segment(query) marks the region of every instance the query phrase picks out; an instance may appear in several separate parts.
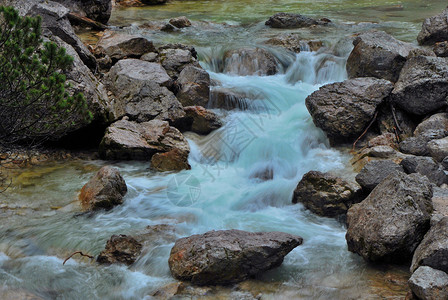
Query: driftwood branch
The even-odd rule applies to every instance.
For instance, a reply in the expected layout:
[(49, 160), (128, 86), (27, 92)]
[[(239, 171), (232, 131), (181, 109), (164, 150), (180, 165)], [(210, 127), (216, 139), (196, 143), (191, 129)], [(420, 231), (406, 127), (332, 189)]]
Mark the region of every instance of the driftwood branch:
[(376, 119), (378, 114), (378, 111), (376, 111), (371, 121), (365, 130), (356, 140), (353, 144), (352, 152), (353, 151), (355, 150), (356, 143), (365, 135), (372, 125)]
[(392, 103), (390, 104), (391, 110), (393, 117), (396, 127), (397, 128), (399, 132), (403, 132), (403, 131), (399, 125), (397, 118), (396, 119), (395, 109)]
[(76, 254), (80, 254), (81, 256), (90, 257), (88, 258), (93, 259), (94, 257), (90, 255), (86, 254), (85, 254), (81, 251), (77, 251), (73, 253), (68, 257), (64, 260), (63, 264), (64, 266), (66, 262)]

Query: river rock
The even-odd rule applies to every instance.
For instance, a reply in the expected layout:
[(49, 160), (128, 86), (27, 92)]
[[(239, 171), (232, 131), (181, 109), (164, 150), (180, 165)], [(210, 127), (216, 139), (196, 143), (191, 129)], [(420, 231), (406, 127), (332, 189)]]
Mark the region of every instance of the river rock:
[(326, 25), (332, 21), (325, 19), (317, 20), (299, 14), (287, 13), (277, 13), (269, 18), (269, 20), (265, 22), (265, 25), (269, 26), (273, 28), (279, 28), (288, 29), (308, 27), (315, 25)]
[(180, 73), (176, 84), (178, 88), (178, 91), (176, 95), (179, 101), (185, 106), (197, 105), (202, 106), (207, 106), (210, 96), (210, 76), (206, 71), (199, 67), (191, 66), (191, 65), (184, 68)]
[(424, 133), (436, 130), (442, 130), (447, 132), (448, 134), (448, 113), (438, 113), (431, 116), (420, 123), (416, 128), (414, 132), (415, 137), (416, 136), (424, 134)]
[(93, 20), (106, 24), (111, 16), (112, 8), (112, 0), (52, 0), (58, 2), (62, 4), (66, 7), (70, 9), (70, 11)]
[(431, 228), (415, 251), (412, 262), (411, 268), (411, 272), (414, 272), (418, 267), (423, 266), (428, 266), (432, 268), (446, 272), (448, 272), (448, 217), (444, 217), (435, 225), (431, 227)]
[(196, 133), (205, 135), (219, 128), (223, 125), (221, 121), (218, 116), (212, 111), (208, 110), (201, 106), (189, 106), (184, 108), (187, 118), (190, 118), (192, 120), (192, 124), (190, 130)]
[(248, 97), (244, 93), (235, 91), (235, 89), (233, 89), (222, 87), (212, 87), (210, 91), (210, 98), (207, 108), (218, 108), (228, 110), (237, 109), (246, 110), (248, 106), (245, 100)]
[(117, 62), (111, 69), (107, 77), (107, 84), (116, 97), (117, 109), (116, 115), (121, 116), (128, 116), (131, 120), (135, 120), (141, 122), (157, 119), (169, 121), (171, 125), (182, 128), (186, 120), (185, 113), (181, 104), (174, 95), (174, 94), (164, 86), (171, 85), (171, 79), (160, 64), (143, 61), (135, 59), (125, 59)]
[(399, 144), (400, 151), (404, 153), (409, 154), (421, 156), (425, 156), (429, 155), (428, 143), (432, 140), (440, 139), (446, 136), (446, 130), (430, 130), (422, 133), (414, 137), (407, 138)]
[(224, 57), (224, 65), (223, 72), (243, 76), (252, 75), (263, 76), (276, 74), (278, 70), (277, 66), (278, 64), (277, 60), (273, 54), (266, 50), (261, 48), (243, 48), (225, 52)]
[(321, 216), (332, 217), (345, 214), (351, 205), (360, 201), (360, 188), (355, 184), (349, 183), (342, 179), (328, 173), (324, 173), (317, 171), (310, 171), (304, 175), (294, 191), (292, 201), (294, 203), (303, 203), (304, 206), (312, 212)]
[(79, 199), (84, 210), (110, 209), (117, 205), (122, 204), (124, 195), (127, 193), (127, 187), (125, 182), (118, 169), (108, 166), (104, 166), (84, 185), (79, 194)]
[(184, 28), (189, 27), (192, 25), (190, 21), (185, 16), (181, 16), (179, 17), (170, 19), (169, 23), (174, 26), (178, 28)]
[(148, 5), (157, 5), (164, 4), (168, 1), (166, 0), (140, 0), (143, 4)]
[(125, 120), (121, 120), (114, 123), (106, 129), (106, 133), (101, 142), (99, 151), (100, 155), (103, 159), (116, 160), (150, 160), (155, 153), (162, 152), (167, 152), (174, 149), (179, 149), (180, 151), (188, 154), (190, 150), (188, 143), (184, 136), (175, 128), (170, 126), (168, 122), (159, 120), (152, 120), (148, 122), (138, 123)]
[(400, 165), (404, 168), (405, 172), (409, 174), (413, 173), (417, 173), (427, 177), (431, 182), (439, 186), (444, 183), (448, 183), (448, 177), (443, 168), (440, 164), (436, 162), (430, 157), (412, 156), (408, 156), (401, 161)]
[(347, 61), (347, 70), (349, 78), (366, 77), (374, 77), (388, 80), (393, 82), (397, 81), (401, 70), (404, 65), (411, 50), (416, 49), (412, 44), (399, 41), (390, 35), (382, 31), (368, 31), (357, 36), (353, 42), (354, 47)]
[(135, 239), (134, 237), (125, 235), (113, 235), (107, 242), (105, 249), (98, 255), (97, 260), (98, 263), (102, 264), (123, 263), (121, 264), (131, 265), (135, 262), (142, 251), (142, 244)]
[(341, 82), (325, 85), (306, 98), (306, 106), (312, 117), (315, 125), (323, 130), (330, 140), (331, 145), (347, 142), (353, 142), (365, 129), (372, 119), (377, 108), (390, 93), (393, 88), (393, 84), (387, 80), (366, 77), (362, 78), (351, 79)]
[(51, 38), (52, 35), (57, 36), (65, 42), (73, 47), (85, 65), (94, 71), (97, 65), (95, 58), (93, 55), (82, 42), (75, 33), (68, 19), (69, 9), (58, 3), (50, 1), (39, 3), (30, 8), (27, 14), (31, 16), (40, 16), (42, 19), (42, 23), (43, 35)]
[(411, 259), (413, 253), (429, 228), (431, 215), (433, 208), (431, 200), (432, 194), (432, 188), (427, 178), (414, 174), (408, 175), (402, 172), (397, 172), (386, 177), (369, 195), (363, 202), (354, 205), (348, 210), (347, 217), (348, 230), (346, 236), (349, 251), (357, 253), (367, 260), (375, 262), (379, 261), (397, 263), (404, 262)]
[(427, 145), (428, 150), (430, 155), (437, 161), (441, 162), (447, 155), (448, 157), (448, 137), (443, 138), (439, 139), (434, 139), (428, 142)]
[(171, 77), (175, 80), (177, 79), (184, 68), (190, 65), (201, 68), (193, 52), (186, 47), (180, 48), (167, 48), (163, 49), (159, 48), (159, 55), (161, 63), (163, 67)]
[(420, 45), (430, 45), (439, 42), (448, 41), (448, 7), (441, 14), (428, 18), (423, 22), (422, 29), (418, 35), (417, 39)]
[(316, 51), (323, 47), (323, 42), (318, 40), (304, 40), (300, 34), (296, 33), (291, 33), (287, 34), (276, 35), (275, 37), (271, 38), (265, 42), (266, 44), (283, 47), (293, 52), (298, 53), (302, 51)]
[(421, 56), (408, 58), (401, 72), (398, 80), (392, 93), (392, 102), (404, 110), (412, 114), (419, 115), (425, 115), (439, 109), (447, 106), (448, 84), (448, 58)]
[(399, 172), (404, 172), (403, 167), (395, 163), (391, 160), (375, 160), (375, 161), (368, 162), (356, 177), (357, 183), (366, 191), (370, 192), (387, 177), (391, 174)]
[(443, 41), (445, 42), (436, 43), (433, 48), (434, 53), (439, 57), (448, 57), (448, 41)]
[(418, 296), (418, 299), (429, 300), (433, 300), (448, 299), (448, 276), (445, 272), (428, 267), (420, 267), (414, 272), (409, 280), (409, 285), (414, 295)]
[(178, 149), (174, 149), (167, 152), (154, 154), (151, 159), (151, 168), (155, 170), (160, 172), (169, 171), (174, 171), (189, 170), (192, 168), (188, 162), (188, 152), (182, 151)]
[(296, 247), (302, 244), (302, 237), (280, 232), (249, 232), (237, 230), (222, 230), (220, 231), (212, 231), (179, 239), (171, 250), (169, 261), (169, 266), (172, 274), (176, 279), (187, 281), (197, 285), (215, 284), (229, 284), (239, 282), (273, 268), (280, 266), (285, 256)]
[(106, 31), (97, 44), (95, 51), (98, 55), (102, 56), (106, 55), (111, 58), (115, 62), (124, 58), (139, 58), (144, 54), (150, 52), (154, 52), (155, 50), (153, 43), (145, 38), (139, 36), (126, 34), (113, 31)]

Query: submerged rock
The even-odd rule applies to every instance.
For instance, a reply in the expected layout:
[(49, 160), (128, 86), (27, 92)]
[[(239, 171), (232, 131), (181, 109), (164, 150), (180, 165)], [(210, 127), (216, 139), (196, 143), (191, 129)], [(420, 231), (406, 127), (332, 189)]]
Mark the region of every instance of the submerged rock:
[(176, 279), (190, 281), (194, 284), (203, 285), (229, 284), (239, 282), (270, 269), (280, 266), (284, 258), (289, 252), (302, 243), (302, 237), (280, 232), (249, 232), (237, 230), (223, 230), (221, 231), (212, 231), (199, 235), (195, 235), (177, 240), (170, 253), (169, 266), (172, 274)]
[(382, 31), (370, 31), (358, 35), (353, 42), (354, 47), (347, 61), (347, 70), (349, 78), (366, 77), (374, 77), (391, 81), (396, 82), (410, 52), (417, 47), (409, 43), (401, 42), (390, 35)]
[(448, 299), (448, 274), (439, 270), (434, 269), (429, 267), (420, 267), (414, 272), (409, 280), (409, 285), (414, 295), (418, 297), (418, 299), (429, 300), (435, 300)]
[(418, 267), (423, 266), (428, 266), (432, 268), (446, 272), (448, 272), (448, 217), (444, 217), (435, 225), (431, 227), (431, 228), (415, 251), (412, 261), (411, 272), (414, 272)]
[(174, 26), (178, 28), (184, 28), (189, 27), (192, 25), (190, 21), (185, 16), (181, 16), (179, 17), (170, 19), (169, 23)]
[(277, 66), (278, 64), (277, 60), (273, 54), (266, 50), (261, 48), (244, 48), (240, 49), (227, 51), (224, 55), (224, 66), (223, 71), (227, 73), (244, 76), (251, 75), (256, 75), (261, 76), (272, 75), (276, 74), (278, 70)]
[(364, 190), (370, 192), (387, 177), (393, 173), (400, 172), (404, 172), (403, 167), (395, 163), (391, 160), (375, 160), (377, 161), (372, 161), (366, 164), (364, 167), (356, 177), (356, 180)]
[(304, 40), (300, 34), (294, 33), (290, 33), (288, 34), (281, 34), (269, 39), (265, 43), (270, 45), (279, 46), (287, 49), (293, 52), (298, 53), (302, 51), (316, 51), (323, 47), (323, 42), (318, 40)]
[(201, 106), (189, 106), (184, 108), (185, 112), (186, 112), (186, 116), (192, 120), (192, 124), (190, 130), (196, 133), (205, 135), (219, 128), (223, 125), (221, 121), (217, 115), (213, 112), (204, 108)]
[(408, 59), (403, 68), (391, 96), (392, 102), (404, 110), (412, 114), (419, 115), (425, 115), (447, 106), (448, 86), (448, 58), (421, 56), (418, 56)]
[(431, 200), (432, 196), (432, 187), (427, 179), (416, 174), (407, 175), (401, 172), (390, 175), (377, 186), (363, 202), (354, 205), (348, 210), (347, 217), (348, 228), (346, 236), (349, 251), (357, 253), (368, 261), (398, 263), (410, 260), (414, 251), (423, 238), (430, 225), (430, 219), (433, 208)]
[(79, 199), (84, 210), (110, 209), (117, 205), (122, 204), (124, 195), (127, 193), (127, 187), (123, 178), (117, 169), (109, 166), (105, 166), (100, 169), (82, 188), (79, 195)]
[(139, 58), (144, 54), (150, 52), (154, 52), (155, 50), (153, 43), (145, 38), (139, 36), (120, 33), (113, 31), (106, 31), (97, 44), (95, 50), (97, 54), (102, 56), (106, 55), (110, 57), (113, 61), (117, 61), (124, 58)]
[(351, 205), (360, 201), (360, 188), (355, 184), (351, 184), (340, 178), (328, 173), (323, 173), (316, 171), (310, 171), (304, 175), (294, 191), (292, 201), (294, 203), (302, 203), (308, 209), (321, 216), (334, 217), (340, 215), (345, 214)]
[(323, 130), (330, 140), (331, 145), (347, 142), (353, 142), (365, 129), (373, 117), (377, 108), (390, 93), (393, 88), (393, 84), (387, 80), (366, 77), (362, 78), (351, 79), (341, 82), (325, 85), (306, 98), (306, 106), (312, 117), (315, 125)]
[(177, 148), (188, 155), (190, 149), (187, 141), (180, 131), (175, 128), (170, 126), (167, 121), (153, 120), (148, 122), (138, 123), (125, 120), (121, 120), (114, 123), (106, 129), (106, 133), (101, 142), (99, 150), (100, 155), (103, 159), (118, 160), (150, 160), (155, 153), (162, 152), (167, 152)]
[(269, 20), (265, 22), (265, 25), (269, 26), (273, 28), (279, 28), (288, 29), (308, 27), (315, 25), (326, 25), (332, 21), (325, 19), (317, 20), (299, 14), (287, 13), (277, 13), (269, 18)]
[(417, 39), (420, 45), (430, 45), (439, 42), (448, 41), (448, 7), (441, 14), (428, 18), (423, 22), (422, 29), (418, 35)]
[(98, 255), (97, 260), (98, 263), (103, 264), (121, 263), (123, 264), (130, 265), (135, 262), (142, 251), (142, 244), (133, 237), (125, 235), (113, 235), (107, 242), (105, 249)]

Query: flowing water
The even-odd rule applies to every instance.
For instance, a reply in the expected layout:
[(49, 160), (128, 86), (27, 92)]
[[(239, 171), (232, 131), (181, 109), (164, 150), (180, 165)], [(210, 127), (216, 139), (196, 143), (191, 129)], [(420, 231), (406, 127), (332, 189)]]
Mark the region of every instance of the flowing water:
[[(124, 30), (145, 35), (157, 42), (183, 42), (197, 46), (202, 65), (218, 85), (247, 95), (239, 104), (240, 109), (229, 111), (215, 110), (222, 116), (225, 126), (205, 137), (186, 132), (192, 150), (188, 159), (193, 169), (176, 173), (157, 173), (150, 170), (147, 162), (117, 162), (112, 164), (121, 170), (129, 189), (124, 204), (110, 211), (92, 215), (81, 214), (76, 199), (78, 190), (102, 166), (109, 163), (101, 161), (73, 161), (30, 168), (15, 176), (12, 187), (0, 196), (0, 298), (25, 298), (34, 295), (46, 299), (149, 299), (154, 290), (176, 281), (170, 276), (167, 262), (170, 250), (176, 238), (213, 230), (236, 228), (251, 231), (282, 231), (302, 236), (305, 243), (289, 253), (281, 267), (263, 274), (258, 278), (232, 287), (194, 290), (194, 296), (205, 292), (209, 298), (239, 298), (262, 294), (262, 299), (296, 298), (301, 299), (367, 299), (404, 297), (407, 272), (400, 268), (370, 266), (357, 256), (347, 251), (344, 225), (336, 220), (318, 217), (297, 204), (291, 204), (292, 192), (303, 174), (310, 170), (331, 171), (349, 179), (353, 178), (347, 154), (331, 148), (322, 132), (314, 126), (304, 103), (306, 96), (324, 84), (346, 79), (345, 61), (351, 49), (349, 36), (352, 32), (373, 28), (383, 28), (406, 40), (415, 40), (421, 19), (444, 9), (445, 1), (388, 1), (256, 1), (175, 1), (163, 7), (116, 10), (111, 21), (115, 25), (133, 24)], [(262, 21), (277, 11), (299, 11), (308, 15), (332, 18), (337, 25), (323, 29), (306, 29), (297, 31), (304, 36), (323, 40), (325, 47), (318, 52), (304, 51), (297, 55), (269, 48), (280, 60), (282, 72), (274, 76), (237, 76), (220, 72), (219, 60), (225, 50), (250, 45), (257, 45), (281, 31), (266, 29)], [(63, 265), (63, 260), (76, 250), (97, 256), (112, 234), (137, 234), (147, 230), (156, 231), (141, 258), (132, 266), (99, 266), (85, 258), (74, 258)], [(195, 22), (193, 27), (173, 34), (157, 33), (138, 29), (135, 25), (185, 14)]]

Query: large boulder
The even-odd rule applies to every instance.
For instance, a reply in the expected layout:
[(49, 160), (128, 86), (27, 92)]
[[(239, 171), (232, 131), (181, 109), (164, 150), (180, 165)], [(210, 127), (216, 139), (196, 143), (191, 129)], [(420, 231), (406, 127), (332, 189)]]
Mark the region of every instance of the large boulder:
[(277, 13), (269, 18), (269, 20), (265, 22), (265, 25), (269, 26), (273, 28), (279, 28), (288, 29), (308, 27), (315, 25), (325, 25), (331, 22), (330, 20), (326, 19), (317, 20), (299, 14), (287, 13)]
[(411, 50), (416, 49), (412, 44), (401, 42), (390, 35), (382, 31), (370, 31), (358, 35), (353, 42), (354, 48), (350, 54), (346, 66), (349, 78), (364, 77), (374, 77), (388, 80), (393, 82), (397, 81), (401, 70), (404, 65)]
[(102, 56), (106, 55), (110, 57), (113, 61), (117, 61), (124, 58), (139, 58), (144, 54), (150, 52), (154, 52), (155, 50), (153, 43), (145, 38), (139, 36), (122, 33), (111, 31), (106, 31), (97, 44), (95, 50), (97, 54)]
[(197, 105), (205, 107), (208, 104), (210, 96), (210, 77), (208, 73), (201, 68), (190, 65), (184, 68), (180, 73), (177, 81), (176, 82), (178, 89), (176, 96), (183, 106), (197, 106)]
[(116, 97), (117, 109), (116, 115), (121, 116), (128, 116), (131, 120), (135, 120), (141, 122), (157, 119), (169, 121), (171, 125), (182, 127), (185, 121), (185, 113), (181, 104), (171, 91), (166, 86), (172, 83), (171, 79), (160, 64), (143, 61), (135, 59), (125, 59), (117, 62), (111, 69), (107, 77), (107, 83), (110, 89)]
[(196, 133), (205, 135), (221, 127), (223, 124), (219, 118), (215, 113), (200, 106), (189, 106), (184, 108), (187, 118), (191, 119), (192, 123), (190, 130)]
[(188, 154), (190, 150), (188, 142), (182, 134), (175, 128), (170, 126), (168, 122), (159, 120), (153, 120), (148, 122), (138, 123), (125, 120), (121, 120), (114, 123), (106, 129), (106, 133), (101, 142), (99, 151), (100, 155), (103, 159), (118, 160), (150, 160), (155, 153), (162, 152), (167, 152), (176, 149)]
[(432, 157), (437, 161), (441, 162), (444, 158), (448, 156), (448, 137), (443, 137), (445, 138), (438, 139), (434, 139), (428, 142), (427, 145), (428, 151), (431, 157)]
[(82, 188), (79, 195), (79, 199), (84, 210), (110, 209), (117, 205), (122, 204), (124, 195), (127, 193), (127, 187), (123, 178), (117, 169), (109, 166), (105, 166), (100, 169)]
[(401, 152), (408, 154), (416, 155), (421, 156), (426, 156), (430, 154), (429, 150), (428, 145), (430, 141), (435, 140), (441, 139), (446, 137), (447, 133), (445, 130), (430, 130), (419, 134), (413, 137), (408, 138), (399, 143), (399, 147)]
[(398, 80), (392, 93), (392, 102), (404, 110), (412, 114), (419, 115), (425, 115), (447, 106), (448, 86), (448, 58), (421, 56), (416, 56), (408, 59), (403, 67)]
[(97, 65), (95, 57), (93, 55), (82, 42), (75, 33), (68, 18), (69, 9), (59, 3), (48, 1), (49, 2), (38, 3), (31, 7), (27, 13), (27, 15), (34, 16), (40, 16), (42, 19), (42, 27), (44, 36), (51, 38), (52, 35), (57, 36), (65, 42), (73, 47), (81, 59), (91, 70), (95, 70)]
[(422, 266), (426, 266), (446, 272), (448, 272), (448, 217), (444, 217), (435, 225), (431, 227), (431, 228), (415, 251), (412, 261), (411, 272), (414, 272), (418, 267)]
[(168, 262), (172, 274), (176, 279), (190, 281), (194, 284), (200, 285), (213, 284), (227, 284), (239, 282), (273, 268), (280, 266), (285, 256), (303, 241), (301, 237), (281, 232), (249, 232), (237, 230), (223, 230), (221, 231), (212, 231), (179, 239), (172, 248)]
[(160, 172), (169, 171), (175, 171), (188, 170), (192, 168), (188, 162), (188, 152), (182, 151), (178, 149), (174, 149), (167, 152), (154, 154), (151, 159), (151, 168), (155, 170)]
[(368, 162), (356, 177), (357, 182), (365, 191), (370, 192), (388, 176), (393, 173), (400, 172), (404, 172), (403, 167), (395, 163), (391, 160), (375, 160), (375, 161)]
[(448, 183), (448, 177), (443, 168), (440, 164), (436, 162), (430, 157), (408, 156), (401, 161), (400, 165), (404, 168), (405, 172), (409, 174), (413, 173), (417, 173), (427, 177), (431, 182), (439, 186), (445, 183)]
[(52, 0), (58, 2), (62, 4), (68, 8), (73, 12), (80, 15), (102, 23), (107, 23), (111, 15), (112, 9), (112, 0)]
[(418, 297), (418, 299), (429, 300), (433, 300), (448, 299), (448, 276), (445, 272), (428, 267), (420, 267), (414, 272), (409, 280), (409, 285), (414, 295)]
[(66, 43), (58, 37), (53, 37), (52, 40), (57, 43), (59, 47), (64, 47), (69, 55), (73, 57), (73, 64), (71, 68), (64, 73), (70, 86), (67, 90), (70, 94), (82, 93), (86, 100), (89, 109), (93, 114), (94, 120), (100, 123), (107, 124), (114, 121), (119, 117), (116, 113), (116, 108), (115, 103), (110, 101), (105, 87), (93, 74), (87, 66), (83, 62), (73, 47)]
[(365, 129), (375, 114), (377, 108), (390, 93), (393, 88), (393, 84), (383, 79), (371, 78), (370, 77), (351, 79), (341, 82), (325, 85), (306, 98), (306, 106), (312, 117), (314, 124), (325, 132), (333, 145), (338, 143), (351, 142), (359, 136)]
[(124, 264), (129, 265), (133, 264), (142, 252), (143, 245), (138, 241), (134, 237), (125, 235), (113, 235), (107, 242), (105, 249), (99, 254), (97, 258), (97, 262), (101, 264), (107, 264), (120, 263)]
[(424, 134), (428, 132), (432, 132), (440, 130), (442, 130), (448, 133), (448, 113), (438, 113), (431, 116), (420, 123), (416, 128), (414, 132), (415, 137), (416, 136)]
[(321, 216), (334, 217), (340, 215), (345, 214), (351, 205), (360, 201), (360, 188), (355, 184), (349, 183), (342, 179), (331, 174), (317, 171), (310, 171), (304, 175), (294, 191), (292, 201), (294, 203), (301, 203), (312, 212)]
[(441, 14), (428, 18), (423, 22), (422, 29), (418, 35), (417, 39), (420, 45), (430, 45), (439, 42), (448, 41), (448, 7)]
[(431, 200), (432, 196), (432, 188), (427, 178), (414, 174), (407, 175), (401, 171), (390, 175), (375, 188), (363, 202), (354, 205), (347, 211), (347, 228), (346, 238), (349, 251), (357, 253), (367, 260), (375, 262), (380, 261), (398, 263), (410, 260), (414, 251), (423, 238), (430, 225), (430, 219), (433, 208)]
[(224, 55), (224, 63), (223, 72), (242, 76), (253, 75), (263, 76), (276, 74), (278, 70), (278, 64), (277, 60), (273, 54), (266, 50), (261, 48), (244, 48), (240, 49), (226, 51)]

